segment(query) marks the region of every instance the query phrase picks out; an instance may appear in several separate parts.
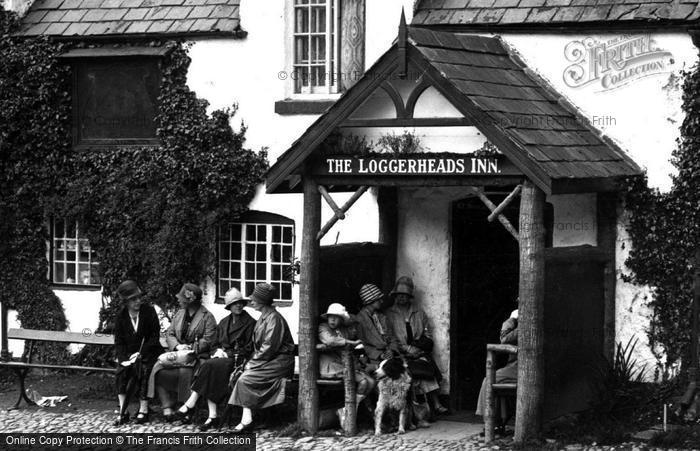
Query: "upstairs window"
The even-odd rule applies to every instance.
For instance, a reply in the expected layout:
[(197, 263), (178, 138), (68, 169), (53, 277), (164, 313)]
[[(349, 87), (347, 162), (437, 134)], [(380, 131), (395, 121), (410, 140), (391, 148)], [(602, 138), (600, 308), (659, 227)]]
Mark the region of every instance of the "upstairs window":
[(51, 279), (54, 284), (60, 284), (90, 286), (99, 286), (101, 282), (98, 270), (98, 263), (88, 240), (81, 236), (79, 226), (76, 222), (59, 219), (54, 219), (52, 223), (52, 234), (50, 254), (51, 258)]
[(221, 298), (232, 286), (238, 289), (246, 296), (251, 295), (257, 283), (266, 282), (275, 286), (278, 301), (292, 301), (292, 286), (291, 267), (294, 257), (294, 223), (290, 219), (277, 215), (261, 212), (248, 212), (241, 222), (231, 223), (220, 227), (218, 245), (218, 294)]
[(337, 32), (339, 28), (339, 15), (338, 0), (294, 0), (294, 25), (293, 29), (294, 55), (293, 70), (294, 92), (303, 94), (334, 93), (338, 91), (337, 80), (338, 69), (337, 64), (338, 47)]

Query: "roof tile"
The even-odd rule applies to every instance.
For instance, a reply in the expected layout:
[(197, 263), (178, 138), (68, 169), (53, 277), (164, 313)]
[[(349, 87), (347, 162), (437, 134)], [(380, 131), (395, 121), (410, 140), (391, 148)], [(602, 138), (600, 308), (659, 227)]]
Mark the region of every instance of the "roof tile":
[(508, 8), (517, 6), (520, 0), (495, 0), (493, 7), (496, 8)]
[(502, 17), (500, 23), (521, 23), (525, 22), (530, 12), (530, 8), (518, 8), (516, 9), (507, 9), (505, 13)]
[(559, 8), (552, 20), (559, 22), (572, 22), (577, 21), (580, 16), (584, 11), (584, 7), (571, 6), (569, 7), (565, 7)]
[(540, 7), (544, 6), (545, 0), (521, 0), (519, 4), (520, 7)]
[(542, 8), (533, 8), (528, 18), (528, 22), (547, 22), (551, 20), (557, 12), (557, 8), (553, 7), (544, 7)]
[(482, 10), (474, 9), (468, 9), (464, 10), (455, 10), (453, 13), (451, 23), (458, 23), (456, 24), (469, 23), (473, 22), (476, 20), (478, 13)]
[[(23, 20), (23, 26), (19, 34), (28, 35), (47, 34), (52, 35), (83, 36), (128, 34), (209, 32), (214, 31), (229, 33), (237, 32), (240, 28), (240, 0), (36, 0), (30, 8)], [(462, 8), (469, 0), (450, 0), (449, 5)]]
[(606, 19), (611, 9), (611, 6), (606, 6), (586, 7), (581, 16), (577, 19), (580, 21), (597, 21)]
[(479, 13), (477, 17), (477, 21), (481, 23), (495, 23), (499, 21), (505, 13), (506, 9), (502, 8), (497, 9), (482, 9), (480, 13)]

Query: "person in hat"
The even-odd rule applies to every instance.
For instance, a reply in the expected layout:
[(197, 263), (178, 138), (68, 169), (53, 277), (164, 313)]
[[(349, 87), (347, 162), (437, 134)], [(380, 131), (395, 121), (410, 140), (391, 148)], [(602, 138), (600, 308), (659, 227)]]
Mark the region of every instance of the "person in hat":
[(240, 423), (233, 429), (237, 432), (248, 431), (253, 427), (252, 410), (281, 404), (285, 398), (286, 383), (285, 378), (291, 376), (294, 370), (294, 353), (295, 345), (288, 324), (279, 312), (273, 307), (275, 289), (272, 285), (265, 283), (258, 283), (250, 297), (250, 307), (261, 313), (253, 332), (253, 353), (251, 358), (246, 364), (243, 372), (235, 384), (228, 404), (242, 407), (242, 417)]
[(433, 359), (432, 354), (433, 343), (432, 334), (429, 318), (424, 311), (414, 305), (414, 283), (410, 277), (402, 276), (396, 282), (390, 296), (393, 300), (393, 305), (386, 310), (386, 315), (399, 343), (401, 353), (406, 360), (417, 386), (425, 394), (432, 405), (433, 411), (438, 414), (443, 414), (448, 411), (441, 403), (439, 399), (439, 382), (443, 377)]
[[(512, 311), (510, 316), (502, 325), (500, 333), (500, 340), (501, 344), (507, 344), (517, 346), (518, 342), (518, 309)], [(517, 355), (510, 354), (507, 365), (496, 370), (495, 379), (495, 383), (517, 383), (517, 378), (518, 368)], [(509, 418), (511, 413), (515, 409), (510, 409), (506, 402), (496, 403), (497, 413), (496, 417), (499, 422), (498, 428), (503, 432), (505, 431), (505, 424)], [(484, 416), (485, 402), (486, 378), (484, 379), (479, 394), (477, 402), (476, 415)], [(516, 301), (518, 303), (519, 297)]]
[[(344, 369), (341, 350), (346, 347), (354, 347), (362, 343), (360, 339), (355, 339), (356, 333), (350, 325), (350, 317), (343, 305), (338, 303), (331, 303), (326, 312), (320, 316), (326, 321), (319, 324), (319, 342), (325, 347), (319, 354), (319, 374), (322, 379), (335, 379), (342, 378)], [(357, 385), (357, 405), (373, 390), (375, 383), (374, 379), (365, 372), (358, 361), (355, 361), (355, 378)]]
[(142, 293), (137, 284), (131, 280), (126, 280), (119, 285), (116, 292), (116, 296), (120, 301), (122, 306), (116, 316), (114, 330), (115, 352), (118, 364), (116, 375), (116, 386), (120, 409), (119, 415), (114, 425), (120, 425), (129, 421), (129, 414), (126, 407), (128, 388), (131, 383), (133, 392), (139, 394), (139, 409), (135, 419), (137, 423), (141, 424), (148, 421), (148, 410), (147, 381), (155, 361), (162, 349), (159, 343), (160, 327), (157, 313), (151, 305), (143, 303)]
[[(155, 365), (149, 380), (149, 396), (157, 390), (163, 409), (163, 414), (166, 421), (170, 422), (174, 420), (176, 416), (173, 409), (176, 401), (185, 402), (190, 394), (190, 387), (195, 367), (199, 364), (199, 360), (208, 358), (211, 347), (216, 338), (216, 321), (212, 313), (207, 310), (202, 304), (202, 290), (197, 285), (186, 282), (176, 296), (181, 307), (174, 316), (170, 326), (166, 332), (166, 340), (169, 351), (189, 351), (193, 353), (195, 358), (187, 364), (179, 364), (174, 367), (167, 367), (159, 361)], [(181, 415), (184, 422), (191, 420), (191, 416)]]
[(210, 349), (210, 359), (204, 360), (194, 375), (191, 387), (191, 395), (179, 410), (186, 422), (190, 422), (197, 400), (203, 396), (207, 401), (209, 413), (207, 420), (199, 427), (202, 432), (220, 426), (217, 411), (217, 404), (223, 401), (229, 394), (228, 384), (229, 378), (235, 367), (241, 365), (252, 353), (253, 346), (252, 339), (256, 321), (243, 309), (249, 300), (244, 298), (239, 290), (232, 287), (224, 296), (225, 308), (232, 312), (221, 320), (217, 327), (216, 337)]
[(357, 322), (357, 335), (364, 345), (365, 352), (370, 362), (366, 371), (371, 371), (375, 370), (379, 363), (383, 360), (398, 356), (400, 351), (399, 344), (390, 325), (381, 310), (384, 295), (376, 285), (372, 284), (366, 284), (361, 287), (359, 294), (362, 303), (362, 307), (356, 318)]

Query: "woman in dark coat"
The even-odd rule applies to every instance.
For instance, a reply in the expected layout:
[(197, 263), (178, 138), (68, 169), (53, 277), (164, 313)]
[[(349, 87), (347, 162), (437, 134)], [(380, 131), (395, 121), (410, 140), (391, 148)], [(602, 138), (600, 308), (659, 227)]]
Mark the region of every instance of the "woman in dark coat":
[(127, 390), (129, 383), (135, 384), (134, 389), (138, 394), (140, 403), (138, 412), (136, 416), (136, 423), (141, 424), (148, 421), (147, 381), (156, 358), (162, 351), (159, 341), (160, 329), (158, 317), (153, 307), (148, 304), (142, 304), (142, 293), (134, 281), (126, 280), (117, 288), (117, 295), (124, 305), (116, 316), (114, 332), (116, 357), (119, 364), (116, 374), (116, 385), (120, 408), (119, 418), (115, 421), (115, 425), (125, 424), (130, 419), (124, 405), (127, 401)]
[(252, 409), (268, 407), (283, 403), (285, 395), (285, 378), (292, 375), (294, 368), (294, 344), (288, 324), (282, 316), (272, 305), (274, 298), (274, 287), (266, 283), (258, 283), (250, 297), (251, 307), (262, 313), (256, 324), (253, 337), (254, 352), (250, 360), (246, 363), (244, 371), (236, 383), (228, 403), (243, 407), (241, 422), (235, 427), (234, 431), (240, 432), (252, 429)]
[(229, 394), (228, 384), (230, 376), (236, 366), (240, 365), (252, 355), (253, 344), (252, 340), (255, 321), (243, 308), (248, 302), (237, 288), (231, 288), (225, 295), (225, 308), (230, 310), (231, 314), (222, 319), (218, 326), (216, 339), (212, 346), (210, 359), (204, 361), (195, 373), (191, 387), (192, 391), (191, 395), (178, 412), (182, 415), (185, 422), (191, 421), (191, 417), (198, 398), (203, 397), (207, 400), (209, 415), (205, 423), (200, 426), (200, 430), (205, 431), (219, 426), (219, 420), (217, 414), (217, 404), (223, 401)]
[(202, 291), (197, 285), (185, 283), (177, 295), (181, 308), (175, 315), (166, 333), (166, 341), (170, 351), (190, 351), (192, 355), (192, 361), (186, 364), (181, 364), (174, 368), (165, 366), (160, 362), (156, 362), (149, 379), (148, 394), (151, 398), (157, 389), (163, 410), (163, 414), (167, 422), (173, 421), (174, 417), (173, 409), (175, 402), (174, 396), (179, 401), (184, 402), (189, 396), (193, 373), (200, 359), (208, 359), (210, 348), (216, 337), (216, 321), (214, 317), (201, 303)]

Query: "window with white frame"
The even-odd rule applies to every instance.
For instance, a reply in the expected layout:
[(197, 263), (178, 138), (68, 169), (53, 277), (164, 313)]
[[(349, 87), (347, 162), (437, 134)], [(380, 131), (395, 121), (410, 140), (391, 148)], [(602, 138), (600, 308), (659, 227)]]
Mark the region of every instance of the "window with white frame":
[(294, 54), (293, 68), (294, 92), (303, 94), (334, 93), (338, 91), (337, 78), (338, 69), (337, 64), (338, 46), (337, 31), (339, 27), (339, 0), (294, 0), (294, 24), (293, 28)]
[(98, 271), (98, 263), (95, 258), (95, 252), (91, 247), (88, 239), (81, 237), (79, 225), (75, 222), (61, 219), (53, 219), (52, 224), (52, 238), (50, 255), (51, 259), (51, 278), (53, 283), (77, 285), (100, 285), (101, 281)]
[(278, 301), (292, 301), (292, 280), (290, 269), (293, 262), (294, 230), (293, 222), (289, 224), (252, 222), (228, 223), (219, 229), (218, 256), (218, 294), (221, 298), (231, 287), (238, 288), (247, 297), (252, 293), (257, 283), (266, 282), (271, 284), (275, 287)]

